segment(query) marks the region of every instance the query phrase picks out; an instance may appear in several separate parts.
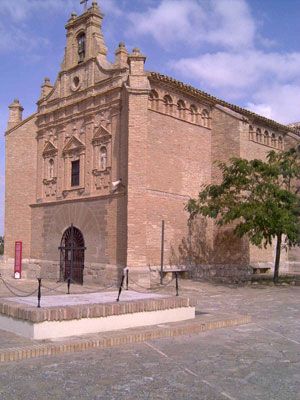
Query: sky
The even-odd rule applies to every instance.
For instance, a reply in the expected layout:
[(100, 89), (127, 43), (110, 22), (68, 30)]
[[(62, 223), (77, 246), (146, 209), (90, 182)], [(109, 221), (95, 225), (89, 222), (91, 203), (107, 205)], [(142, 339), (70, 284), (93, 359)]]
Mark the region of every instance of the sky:
[[(129, 51), (138, 46), (147, 57), (146, 69), (168, 75), (223, 99), (283, 123), (300, 122), (300, 0), (97, 0), (104, 14), (103, 31), (111, 60), (120, 41), (124, 41)], [(40, 87), (45, 77), (49, 77), (53, 84), (59, 71), (65, 47), (65, 24), (74, 10), (78, 15), (84, 10), (79, 0), (0, 0), (0, 84), (0, 235), (3, 235), (4, 205), (5, 144), (4, 137), (8, 115), (8, 105), (17, 97), (24, 108), (24, 118), (36, 111), (36, 103), (40, 94)]]

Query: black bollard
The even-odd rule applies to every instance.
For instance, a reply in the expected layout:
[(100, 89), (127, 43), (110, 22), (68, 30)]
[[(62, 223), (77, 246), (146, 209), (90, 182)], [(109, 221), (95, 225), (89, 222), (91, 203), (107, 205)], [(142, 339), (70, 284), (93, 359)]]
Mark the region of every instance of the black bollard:
[(70, 291), (71, 279), (72, 278), (68, 277), (67, 282), (67, 288), (68, 290), (67, 294), (70, 294)]
[(40, 308), (41, 294), (41, 278), (37, 278), (38, 280), (38, 303), (37, 307)]
[(178, 272), (175, 272), (176, 287), (176, 296), (179, 296), (179, 293), (178, 288), (179, 290), (178, 285)]
[(126, 272), (126, 290), (128, 290), (129, 282), (129, 271), (127, 267)]
[(124, 279), (124, 273), (122, 276), (121, 283), (119, 289), (118, 296), (116, 300), (118, 303), (119, 301), (119, 300), (122, 290)]

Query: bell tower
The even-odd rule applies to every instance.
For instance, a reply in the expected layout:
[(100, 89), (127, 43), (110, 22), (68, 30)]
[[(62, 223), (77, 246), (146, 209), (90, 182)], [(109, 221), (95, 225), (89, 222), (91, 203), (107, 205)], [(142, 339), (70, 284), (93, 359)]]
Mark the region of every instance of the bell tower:
[(78, 17), (76, 13), (72, 13), (70, 18), (65, 27), (67, 32), (66, 34), (67, 40), (64, 60), (62, 66), (62, 70), (65, 71), (83, 63), (100, 55), (106, 59), (107, 49), (102, 32), (102, 23), (104, 15), (101, 12), (96, 0), (94, 0), (89, 8), (85, 7), (85, 11)]

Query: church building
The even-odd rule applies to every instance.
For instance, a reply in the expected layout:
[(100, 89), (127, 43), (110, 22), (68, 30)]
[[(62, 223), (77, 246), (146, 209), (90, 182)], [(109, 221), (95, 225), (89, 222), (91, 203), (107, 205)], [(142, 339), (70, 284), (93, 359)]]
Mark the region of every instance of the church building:
[[(46, 78), (43, 83), (36, 113), (22, 120), (23, 107), (16, 98), (9, 107), (9, 119), (6, 134), (5, 254), (6, 265), (13, 264), (16, 241), (22, 241), (24, 269), (37, 275), (55, 279), (65, 279), (70, 275), (75, 282), (94, 283), (108, 286), (118, 281), (124, 267), (128, 267), (133, 279), (147, 285), (157, 279), (161, 264), (161, 251), (162, 221), (164, 221), (164, 268), (190, 268), (195, 277), (235, 281), (247, 279), (250, 265), (272, 265), (274, 257), (273, 249), (261, 250), (251, 246), (246, 239), (236, 239), (230, 227), (216, 227), (212, 221), (199, 220), (189, 224), (185, 206), (189, 199), (196, 196), (204, 185), (220, 181), (220, 173), (214, 161), (228, 161), (231, 157), (262, 158), (272, 149), (282, 150), (298, 144), (300, 140), (298, 126), (286, 126), (229, 103), (167, 76), (148, 71), (145, 67), (146, 56), (136, 47), (130, 53), (121, 42), (115, 52), (115, 60), (111, 63), (107, 58), (107, 50), (102, 32), (103, 15), (96, 1), (79, 16), (73, 13), (66, 25), (66, 45), (64, 58), (55, 83)], [(283, 263), (288, 269), (290, 253), (283, 257)]]

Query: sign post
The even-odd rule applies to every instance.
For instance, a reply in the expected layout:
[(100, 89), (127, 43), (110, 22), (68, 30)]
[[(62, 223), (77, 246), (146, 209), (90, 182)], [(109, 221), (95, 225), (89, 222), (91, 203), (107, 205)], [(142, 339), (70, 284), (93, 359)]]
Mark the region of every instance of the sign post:
[(14, 277), (15, 279), (19, 279), (21, 278), (22, 266), (22, 241), (16, 241), (15, 244), (15, 254), (14, 273)]

